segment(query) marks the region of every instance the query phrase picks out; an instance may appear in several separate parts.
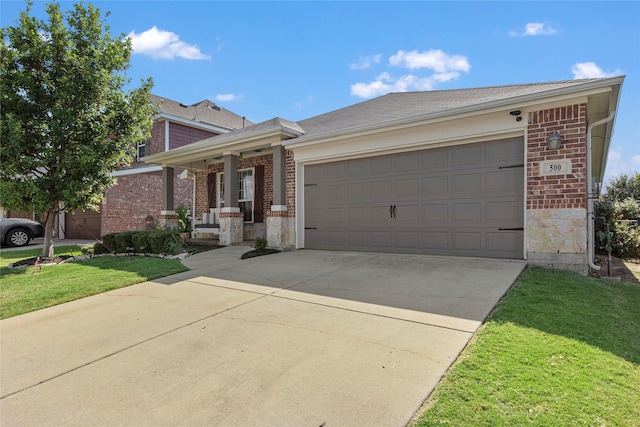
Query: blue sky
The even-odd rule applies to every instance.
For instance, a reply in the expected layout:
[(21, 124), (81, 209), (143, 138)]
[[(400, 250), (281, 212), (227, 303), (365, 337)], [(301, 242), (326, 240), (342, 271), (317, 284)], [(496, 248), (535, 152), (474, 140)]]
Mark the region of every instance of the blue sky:
[[(103, 12), (112, 12), (105, 20), (114, 35), (123, 33), (133, 38), (134, 50), (128, 75), (134, 84), (146, 77), (153, 77), (155, 94), (188, 104), (208, 99), (256, 123), (277, 116), (290, 120), (300, 120), (360, 102), (391, 91), (440, 90), (499, 85), (626, 75), (607, 167), (606, 179), (619, 174), (640, 171), (640, 1), (578, 2), (464, 2), (306, 1), (260, 2), (184, 1), (112, 1), (91, 1)], [(3, 0), (0, 6), (1, 26), (13, 25), (25, 3), (21, 1)], [(35, 1), (32, 14), (45, 19), (45, 2)], [(60, 1), (63, 10), (71, 9), (73, 2)]]

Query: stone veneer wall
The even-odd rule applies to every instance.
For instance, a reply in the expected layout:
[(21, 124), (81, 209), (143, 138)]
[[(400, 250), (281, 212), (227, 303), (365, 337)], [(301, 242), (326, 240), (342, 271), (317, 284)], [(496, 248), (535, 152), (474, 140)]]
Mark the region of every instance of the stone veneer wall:
[[(527, 178), (526, 221), (527, 259), (529, 263), (587, 273), (588, 269), (587, 254), (587, 200), (586, 135), (587, 131), (586, 104), (578, 104), (529, 113), (527, 135)], [(560, 174), (544, 175), (541, 170), (542, 163), (551, 161), (568, 162), (569, 170)], [(559, 131), (563, 142), (559, 150), (549, 150), (547, 146), (547, 137), (553, 131)]]

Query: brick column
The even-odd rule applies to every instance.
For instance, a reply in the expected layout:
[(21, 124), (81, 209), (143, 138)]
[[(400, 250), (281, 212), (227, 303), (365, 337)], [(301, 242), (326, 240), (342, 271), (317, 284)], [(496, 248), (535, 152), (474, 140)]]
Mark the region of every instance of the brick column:
[[(530, 113), (527, 134), (527, 196), (526, 203), (527, 245), (527, 259), (529, 263), (575, 271), (585, 274), (588, 272), (587, 251), (587, 202), (586, 133), (587, 129), (586, 114), (586, 103), (539, 111)], [(558, 150), (548, 149), (547, 139), (553, 131), (559, 132), (562, 139), (562, 144)]]

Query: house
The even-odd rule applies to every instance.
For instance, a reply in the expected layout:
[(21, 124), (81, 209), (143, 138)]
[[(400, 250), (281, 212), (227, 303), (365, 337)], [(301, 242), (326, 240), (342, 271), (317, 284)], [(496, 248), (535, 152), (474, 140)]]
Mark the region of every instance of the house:
[[(162, 168), (156, 165), (149, 165), (144, 160), (146, 156), (170, 151), (203, 139), (217, 136), (253, 124), (244, 118), (225, 109), (208, 100), (204, 100), (192, 105), (187, 105), (152, 94), (150, 100), (156, 107), (157, 111), (151, 131), (151, 139), (137, 146), (135, 161), (130, 166), (116, 170), (113, 174), (118, 184), (106, 190), (99, 212), (90, 211), (78, 212), (72, 215), (61, 213), (59, 235), (68, 238), (78, 238), (85, 239), (104, 234), (128, 230), (138, 230), (156, 227), (160, 210), (163, 191)], [(173, 186), (174, 206), (182, 205), (191, 206), (193, 202), (193, 190), (192, 181), (179, 177), (183, 169), (175, 169), (170, 181)]]
[[(516, 259), (586, 273), (593, 264), (593, 199), (603, 178), (623, 77), (615, 77), (425, 92), (393, 93), (298, 122), (276, 118), (166, 152), (152, 155), (145, 161), (163, 167), (164, 175), (171, 177), (176, 169), (187, 169), (196, 181), (196, 218), (211, 211), (218, 215), (220, 244), (230, 245), (265, 235), (271, 247), (340, 250), (357, 250)], [(170, 187), (166, 187), (163, 220), (173, 222)]]

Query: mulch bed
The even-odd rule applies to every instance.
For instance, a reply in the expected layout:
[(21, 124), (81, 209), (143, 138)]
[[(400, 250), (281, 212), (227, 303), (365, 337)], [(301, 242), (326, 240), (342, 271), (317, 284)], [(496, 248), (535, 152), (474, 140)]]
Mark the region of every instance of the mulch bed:
[(247, 252), (243, 254), (242, 253), (241, 259), (246, 259), (260, 256), (278, 253), (280, 252), (280, 250), (272, 249), (265, 249), (261, 250), (255, 250)]
[[(58, 264), (65, 260), (75, 257), (68, 255), (59, 255), (61, 256), (47, 257), (40, 257), (38, 263), (39, 265), (52, 264)], [(8, 267), (13, 268), (21, 268), (27, 267), (34, 266), (38, 258), (34, 257), (14, 262)]]

